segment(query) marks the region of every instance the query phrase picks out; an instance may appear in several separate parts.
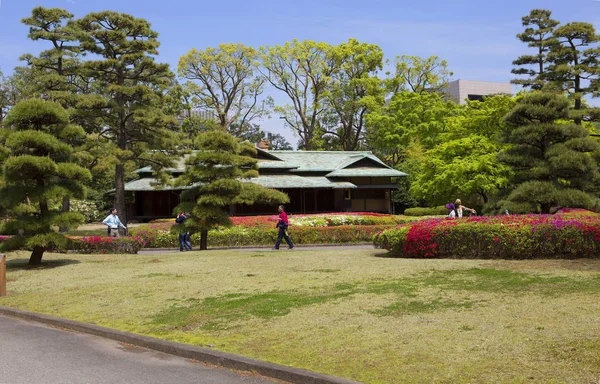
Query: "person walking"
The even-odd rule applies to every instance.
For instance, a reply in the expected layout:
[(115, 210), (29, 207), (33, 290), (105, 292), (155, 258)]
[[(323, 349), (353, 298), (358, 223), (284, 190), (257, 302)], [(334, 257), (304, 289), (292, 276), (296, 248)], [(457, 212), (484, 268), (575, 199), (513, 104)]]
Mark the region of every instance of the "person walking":
[(456, 199), (454, 206), (455, 206), (456, 212), (458, 218), (462, 218), (463, 216), (463, 210), (468, 211), (473, 215), (476, 215), (476, 210), (474, 209), (469, 208), (465, 206), (463, 206), (460, 199)]
[(281, 243), (282, 239), (284, 239), (288, 245), (290, 250), (294, 248), (294, 245), (287, 233), (287, 231), (289, 224), (288, 216), (284, 210), (284, 205), (278, 206), (279, 216), (277, 221), (276, 228), (278, 228), (278, 235), (277, 240), (273, 248), (274, 250), (278, 250)]
[(109, 237), (119, 237), (119, 228), (123, 228), (126, 229), (126, 226), (123, 225), (117, 215), (117, 208), (111, 208), (108, 216), (104, 219), (102, 223), (108, 227), (107, 230)]
[(179, 242), (180, 248), (180, 252), (185, 250), (190, 251), (193, 249), (190, 240), (190, 236), (189, 231), (186, 230), (183, 224), (188, 218), (183, 211), (177, 217), (175, 221), (180, 225)]

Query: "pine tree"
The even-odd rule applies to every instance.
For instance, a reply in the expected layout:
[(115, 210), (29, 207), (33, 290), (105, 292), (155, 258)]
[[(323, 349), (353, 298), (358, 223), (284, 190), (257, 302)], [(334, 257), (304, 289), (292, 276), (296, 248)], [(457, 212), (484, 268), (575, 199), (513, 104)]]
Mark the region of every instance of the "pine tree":
[(511, 180), (512, 189), (504, 201), (500, 202), (498, 206), (512, 210), (534, 211), (549, 214), (552, 207), (578, 207), (590, 209), (597, 209), (597, 199), (594, 194), (598, 192), (600, 177), (598, 170), (598, 156), (600, 144), (589, 137), (588, 131), (579, 125), (561, 122), (569, 117), (569, 100), (564, 96), (556, 94), (536, 92), (525, 96), (505, 118), (506, 128), (500, 133), (500, 139), (503, 144), (507, 144), (511, 147), (499, 154), (499, 160), (513, 168), (514, 176)]
[(548, 58), (550, 64), (547, 68), (547, 72), (544, 76), (548, 81), (547, 88), (566, 92), (574, 104), (572, 116), (576, 124), (580, 125), (584, 119), (589, 120), (590, 114), (583, 98), (587, 95), (597, 95), (600, 90), (600, 63), (598, 59), (600, 52), (598, 45), (600, 38), (596, 33), (593, 24), (578, 22), (572, 22), (559, 27), (554, 32), (557, 43), (552, 46)]
[[(90, 59), (85, 61), (82, 66), (84, 77), (94, 79), (95, 92), (102, 98), (101, 109), (104, 113), (98, 134), (113, 143), (115, 148), (112, 153), (117, 159), (115, 170), (115, 205), (123, 222), (127, 222), (127, 214), (125, 198), (125, 173), (127, 166), (134, 162), (149, 163), (158, 171), (163, 167), (173, 165), (175, 149), (180, 140), (176, 134), (177, 121), (174, 117), (166, 115), (162, 109), (165, 90), (173, 84), (173, 76), (167, 64), (156, 63), (153, 56), (158, 53), (158, 34), (152, 30), (149, 22), (130, 15), (107, 11), (87, 15), (73, 24), (77, 30), (82, 52), (91, 54)], [(156, 175), (161, 179), (166, 175), (162, 172)]]
[(85, 139), (85, 131), (79, 126), (69, 124), (68, 112), (57, 103), (38, 99), (30, 99), (18, 103), (11, 109), (4, 122), (4, 127), (0, 132), (0, 159), (2, 166), (2, 186), (0, 190), (0, 203), (4, 206), (12, 209), (17, 215), (5, 224), (4, 231), (14, 235), (10, 240), (3, 242), (1, 246), (3, 251), (18, 249), (25, 247), (33, 250), (28, 264), (33, 265), (40, 264), (44, 251), (58, 247), (65, 248), (67, 240), (64, 236), (53, 231), (53, 226), (63, 226), (69, 228), (83, 223), (83, 216), (76, 212), (63, 212), (50, 210), (51, 203), (62, 201), (63, 197), (85, 198), (86, 189), (84, 183), (91, 182), (91, 176), (88, 170), (71, 162), (73, 147), (81, 144)]
[(524, 55), (513, 61), (513, 65), (520, 67), (512, 69), (512, 74), (523, 75), (527, 75), (525, 79), (521, 78), (512, 80), (511, 83), (521, 85), (526, 88), (530, 88), (536, 90), (541, 90), (545, 83), (544, 76), (548, 62), (548, 54), (550, 50), (557, 42), (553, 34), (554, 29), (559, 23), (558, 21), (551, 19), (551, 10), (533, 9), (529, 15), (522, 18), (522, 25), (526, 27), (525, 31), (517, 35), (517, 38), (523, 42), (528, 44), (528, 46), (537, 50), (536, 55)]
[(207, 250), (208, 230), (217, 226), (231, 226), (231, 221), (229, 217), (229, 207), (234, 204), (245, 204), (249, 205), (257, 203), (272, 204), (284, 203), (289, 201), (288, 196), (282, 192), (247, 182), (249, 178), (258, 177), (256, 154), (256, 150), (250, 142), (241, 142), (222, 130), (215, 130), (198, 135), (195, 141), (195, 146), (198, 150), (185, 160), (186, 171), (174, 181), (176, 185), (190, 188), (181, 193), (182, 203), (176, 208), (177, 212), (188, 212), (192, 216), (183, 224), (191, 231), (201, 233), (200, 250)]

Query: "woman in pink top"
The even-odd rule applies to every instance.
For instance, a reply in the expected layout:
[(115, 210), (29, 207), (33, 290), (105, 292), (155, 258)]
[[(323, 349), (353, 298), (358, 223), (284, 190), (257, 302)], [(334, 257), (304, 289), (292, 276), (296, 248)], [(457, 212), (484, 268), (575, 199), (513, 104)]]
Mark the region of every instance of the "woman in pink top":
[(284, 210), (284, 206), (280, 205), (277, 210), (280, 212), (276, 226), (278, 229), (278, 237), (276, 242), (273, 248), (274, 250), (278, 250), (281, 243), (282, 239), (284, 239), (288, 245), (290, 250), (294, 248), (294, 245), (287, 233), (287, 231), (289, 224), (288, 217)]

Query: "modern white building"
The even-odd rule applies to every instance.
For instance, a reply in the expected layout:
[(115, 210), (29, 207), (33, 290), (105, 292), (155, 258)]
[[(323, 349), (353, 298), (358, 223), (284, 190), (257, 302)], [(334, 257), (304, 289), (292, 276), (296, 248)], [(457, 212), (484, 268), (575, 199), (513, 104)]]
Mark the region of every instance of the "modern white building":
[(505, 94), (512, 95), (512, 86), (510, 83), (481, 81), (463, 80), (456, 80), (448, 83), (444, 91), (450, 98), (453, 101), (460, 104), (466, 104), (466, 100), (482, 100), (483, 96), (499, 94)]

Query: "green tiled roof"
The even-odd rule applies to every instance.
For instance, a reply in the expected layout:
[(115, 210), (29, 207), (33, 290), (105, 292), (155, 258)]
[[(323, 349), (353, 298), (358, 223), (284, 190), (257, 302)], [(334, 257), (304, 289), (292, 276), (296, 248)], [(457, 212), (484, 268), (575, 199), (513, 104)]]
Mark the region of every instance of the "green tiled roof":
[[(326, 173), (328, 177), (372, 176), (372, 177), (383, 176), (399, 177), (406, 176), (406, 174), (395, 170), (386, 165), (369, 151), (268, 151), (258, 150), (261, 158), (257, 161), (259, 169), (278, 169), (289, 172), (290, 174), (310, 172), (319, 172)], [(185, 170), (185, 157), (181, 158), (176, 166), (166, 170), (173, 173), (180, 173)], [(373, 167), (361, 165), (361, 167), (347, 168), (364, 159), (371, 160)], [(151, 173), (152, 169), (150, 165), (135, 171), (139, 173)]]
[(292, 169), (299, 168), (295, 165), (293, 165), (288, 163), (284, 161), (272, 160), (260, 160), (259, 159), (258, 164), (259, 169)]
[[(349, 182), (332, 180), (325, 177), (306, 177), (295, 175), (267, 175), (242, 181), (257, 184), (268, 188), (283, 189), (308, 189), (317, 188), (321, 189), (325, 188), (338, 189), (353, 189), (357, 186)], [(131, 181), (125, 184), (125, 190), (130, 191), (181, 190), (186, 188), (177, 187), (175, 188), (167, 186), (160, 188), (154, 187), (152, 184), (156, 179), (149, 177)]]
[(145, 177), (147, 178), (143, 178), (130, 181), (125, 184), (125, 191), (162, 191), (177, 190), (188, 189), (185, 187), (171, 187), (167, 185), (162, 187), (153, 186), (152, 184), (156, 182), (156, 179), (149, 177)]
[(294, 172), (331, 172), (337, 168), (342, 164), (346, 163), (351, 164), (362, 159), (368, 155), (373, 155), (369, 152), (328, 151), (268, 151), (287, 163), (298, 165)]
[(356, 168), (352, 168), (338, 169), (326, 175), (328, 177), (400, 177), (407, 176), (407, 174), (390, 168), (367, 168), (360, 167)]
[(258, 177), (250, 179), (245, 181), (257, 184), (268, 188), (285, 189), (301, 189), (322, 188), (345, 189), (357, 188), (351, 182), (331, 180), (325, 177), (307, 177), (296, 175), (262, 175)]

